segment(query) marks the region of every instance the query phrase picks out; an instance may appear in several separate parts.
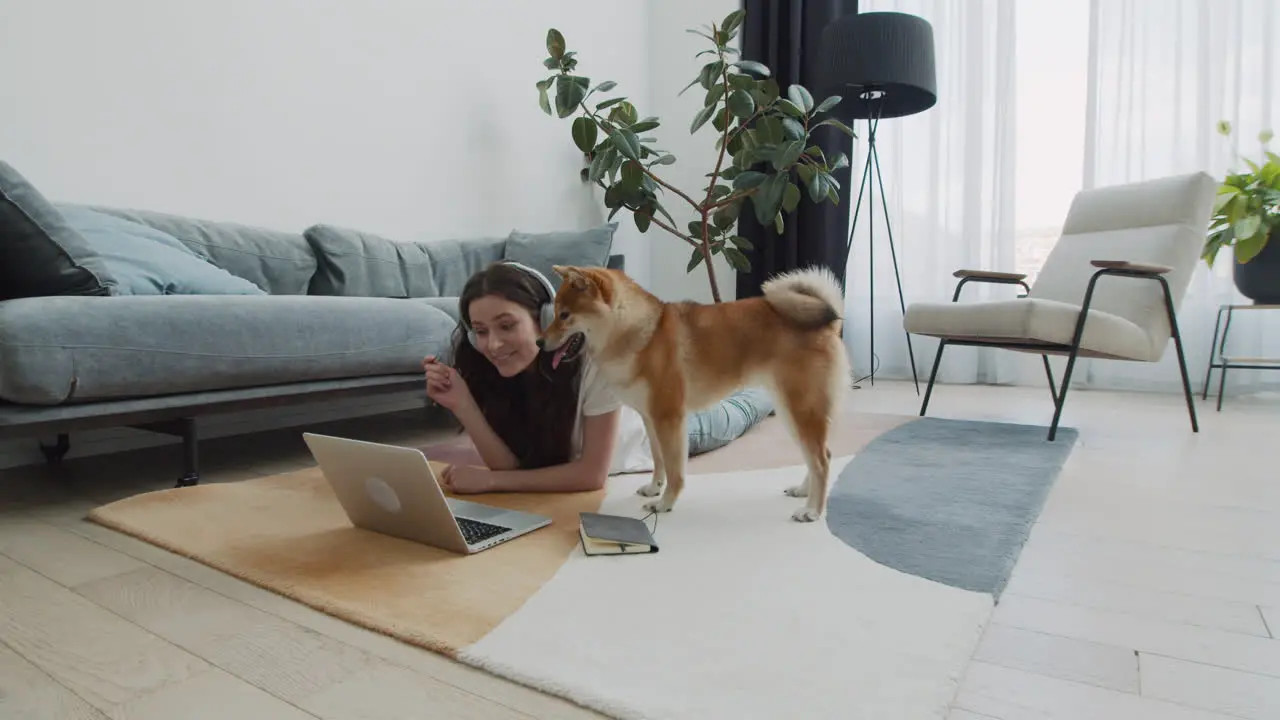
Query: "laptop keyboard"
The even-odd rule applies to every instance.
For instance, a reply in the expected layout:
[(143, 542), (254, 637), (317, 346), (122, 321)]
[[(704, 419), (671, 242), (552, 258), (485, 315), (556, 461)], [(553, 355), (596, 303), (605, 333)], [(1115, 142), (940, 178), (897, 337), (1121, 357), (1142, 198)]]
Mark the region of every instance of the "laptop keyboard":
[(475, 544), (507, 532), (511, 529), (509, 528), (464, 518), (456, 517), (457, 523), (468, 544)]

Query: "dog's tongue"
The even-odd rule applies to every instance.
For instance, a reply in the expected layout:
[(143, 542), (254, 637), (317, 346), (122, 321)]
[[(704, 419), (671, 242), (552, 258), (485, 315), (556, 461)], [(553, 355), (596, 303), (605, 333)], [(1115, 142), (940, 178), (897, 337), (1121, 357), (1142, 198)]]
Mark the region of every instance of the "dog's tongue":
[(569, 347), (569, 343), (566, 343), (554, 351), (553, 357), (551, 362), (553, 370), (557, 368)]

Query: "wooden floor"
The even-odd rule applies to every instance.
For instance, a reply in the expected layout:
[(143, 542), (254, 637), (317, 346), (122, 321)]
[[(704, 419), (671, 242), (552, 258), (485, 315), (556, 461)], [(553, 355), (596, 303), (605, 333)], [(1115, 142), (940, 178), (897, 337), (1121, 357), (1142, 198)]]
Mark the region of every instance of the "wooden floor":
[[(1081, 428), (1081, 440), (1053, 491), (956, 698), (952, 720), (1104, 720), (1202, 720), (1280, 716), (1280, 582), (1280, 397), (1230, 398), (1221, 415), (1202, 405), (1200, 435), (1191, 434), (1180, 398), (1073, 391), (1063, 423)], [(80, 520), (88, 508), (123, 496), (171, 485), (180, 459), (175, 447), (73, 461), (57, 472), (37, 467), (0, 472), (0, 718), (251, 719), (586, 718), (596, 714), (353, 626), (179, 557)], [(230, 482), (311, 465), (295, 430), (213, 441), (202, 446), (204, 482)], [(939, 387), (933, 397), (931, 415), (1047, 424), (1051, 407), (1043, 388)], [(425, 429), (421, 415), (408, 413), (311, 429), (391, 442), (428, 442), (440, 432)], [(858, 409), (913, 414), (919, 403), (911, 384), (882, 382), (852, 394)]]

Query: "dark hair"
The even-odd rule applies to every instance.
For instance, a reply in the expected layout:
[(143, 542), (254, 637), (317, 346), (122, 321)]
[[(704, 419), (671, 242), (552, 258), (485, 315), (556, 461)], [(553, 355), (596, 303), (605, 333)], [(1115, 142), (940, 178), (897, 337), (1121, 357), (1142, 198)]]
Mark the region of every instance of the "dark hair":
[(486, 420), (515, 456), (521, 468), (540, 468), (564, 463), (570, 460), (572, 434), (577, 413), (581, 363), (576, 361), (563, 362), (553, 371), (550, 353), (540, 352), (529, 370), (511, 378), (503, 377), (486, 357), (471, 344), (467, 336), (470, 325), (469, 309), (472, 302), (484, 296), (497, 296), (524, 307), (538, 327), (541, 305), (554, 301), (544, 285), (527, 271), (502, 262), (497, 262), (474, 274), (465, 285), (459, 299), (460, 324), (455, 330), (453, 340), (453, 365), (465, 381)]

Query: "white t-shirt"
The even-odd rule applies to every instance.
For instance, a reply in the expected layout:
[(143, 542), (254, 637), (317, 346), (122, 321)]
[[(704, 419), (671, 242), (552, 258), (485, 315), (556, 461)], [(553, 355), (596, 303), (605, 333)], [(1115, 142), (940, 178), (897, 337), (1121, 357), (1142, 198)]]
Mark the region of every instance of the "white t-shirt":
[(572, 440), (572, 454), (575, 459), (581, 456), (583, 445), (583, 421), (585, 417), (605, 414), (621, 408), (613, 456), (609, 470), (609, 475), (624, 473), (652, 471), (654, 466), (647, 435), (642, 418), (635, 410), (621, 403), (611, 389), (606, 379), (600, 376), (597, 366), (585, 356), (578, 401), (578, 409)]

